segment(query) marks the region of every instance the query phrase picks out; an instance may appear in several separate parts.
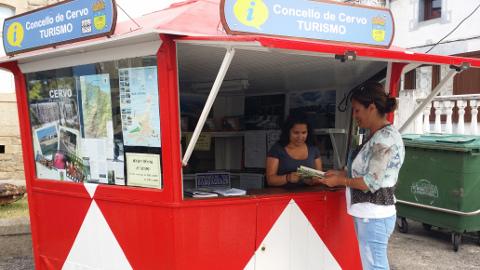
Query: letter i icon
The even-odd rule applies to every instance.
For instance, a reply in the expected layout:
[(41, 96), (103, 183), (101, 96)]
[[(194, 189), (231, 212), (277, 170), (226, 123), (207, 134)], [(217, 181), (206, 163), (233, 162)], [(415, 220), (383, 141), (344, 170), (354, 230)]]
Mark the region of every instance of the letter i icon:
[(19, 26), (15, 25), (13, 31), (13, 42), (15, 45), (17, 38), (17, 31), (18, 27)]
[(254, 7), (256, 3), (254, 2), (256, 1), (252, 1), (250, 4), (250, 6), (247, 11), (247, 21), (252, 21), (253, 19)]

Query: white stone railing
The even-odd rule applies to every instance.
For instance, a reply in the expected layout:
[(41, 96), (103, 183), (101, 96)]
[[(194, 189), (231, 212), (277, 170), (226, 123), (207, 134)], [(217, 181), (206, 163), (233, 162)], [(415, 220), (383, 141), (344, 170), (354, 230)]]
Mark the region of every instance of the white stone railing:
[[(478, 118), (478, 110), (480, 106), (480, 94), (472, 94), (470, 95), (459, 95), (441, 96), (434, 98), (431, 104), (424, 108), (423, 114), (418, 115), (416, 120), (409, 129), (407, 133), (415, 133), (419, 134), (430, 133), (460, 134), (475, 135), (479, 135)], [(397, 127), (401, 126), (402, 122), (400, 115), (405, 113), (406, 108), (401, 104), (395, 118), (396, 119), (395, 124)], [(458, 120), (453, 124), (452, 117), (455, 108), (458, 109)], [(471, 120), (467, 126), (465, 120), (466, 109), (471, 116)], [(423, 100), (423, 98), (417, 98), (415, 101), (417, 107)], [(431, 110), (433, 106), (434, 122), (430, 121)], [(446, 120), (442, 123), (441, 115), (445, 115)]]

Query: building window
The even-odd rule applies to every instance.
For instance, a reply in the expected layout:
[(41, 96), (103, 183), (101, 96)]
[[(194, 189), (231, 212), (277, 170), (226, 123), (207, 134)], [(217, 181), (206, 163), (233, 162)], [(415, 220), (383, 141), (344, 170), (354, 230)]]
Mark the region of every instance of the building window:
[(404, 89), (416, 89), (416, 69), (415, 69), (405, 74)]
[(5, 152), (5, 145), (0, 145), (0, 154), (4, 154)]
[(423, 17), (423, 21), (429, 20), (442, 17), (441, 16), (442, 4), (442, 0), (424, 0), (420, 2), (422, 3), (423, 1)]

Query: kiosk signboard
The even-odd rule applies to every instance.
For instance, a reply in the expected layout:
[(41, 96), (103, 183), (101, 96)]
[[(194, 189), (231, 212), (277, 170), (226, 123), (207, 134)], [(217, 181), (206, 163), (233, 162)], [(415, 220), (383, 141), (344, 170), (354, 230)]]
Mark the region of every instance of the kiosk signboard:
[(22, 52), (60, 44), (73, 41), (108, 35), (112, 34), (114, 30), (116, 21), (116, 9), (114, 0), (74, 0), (62, 2), (58, 4), (6, 19), (3, 28), (3, 42), (6, 54), (11, 55)]
[(366, 7), (316, 1), (302, 0), (223, 0), (221, 8), (222, 21), (228, 33), (239, 34), (254, 34), (293, 37), (352, 43), (373, 46), (389, 47), (393, 40), (394, 30), (393, 17), (388, 9)]

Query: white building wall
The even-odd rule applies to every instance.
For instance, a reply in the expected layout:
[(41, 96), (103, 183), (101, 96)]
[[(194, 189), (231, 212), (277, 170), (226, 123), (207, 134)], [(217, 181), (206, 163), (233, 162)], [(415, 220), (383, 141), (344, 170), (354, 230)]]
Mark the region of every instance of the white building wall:
[[(461, 21), (466, 17), (480, 4), (480, 0), (442, 0), (442, 14), (441, 18), (424, 21), (419, 20), (422, 16), (420, 14), (422, 0), (391, 0), (390, 6), (395, 22), (395, 35), (393, 45), (399, 47), (408, 48), (413, 51), (426, 52), (430, 47), (429, 45), (434, 44), (447, 34)], [(435, 47), (430, 53), (435, 54), (451, 55), (480, 50), (480, 33), (479, 29), (480, 21), (480, 8), (454, 32), (440, 44)]]

